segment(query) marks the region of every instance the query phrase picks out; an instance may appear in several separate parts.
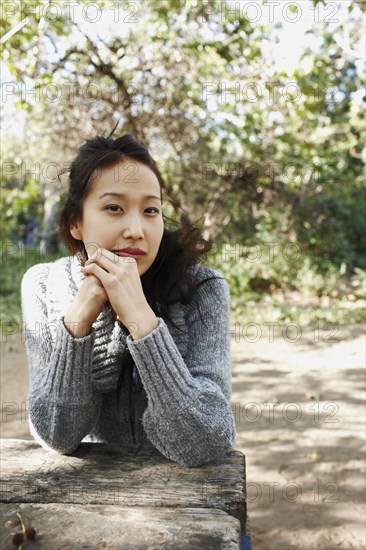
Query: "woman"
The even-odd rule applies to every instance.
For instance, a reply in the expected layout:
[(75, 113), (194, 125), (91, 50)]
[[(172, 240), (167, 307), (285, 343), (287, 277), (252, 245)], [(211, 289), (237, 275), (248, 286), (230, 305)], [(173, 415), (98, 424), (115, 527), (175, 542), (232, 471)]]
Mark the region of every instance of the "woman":
[(198, 260), (210, 247), (197, 228), (186, 224), (175, 232), (166, 229), (162, 212), (160, 179), (153, 160), (145, 147), (127, 133), (118, 139), (98, 137), (86, 142), (71, 165), (69, 194), (61, 214), (60, 234), (72, 255), (53, 262), (36, 265), (28, 270), (22, 281), (22, 305), (30, 384), (28, 407), (31, 434), (43, 447), (65, 454), (72, 453), (81, 442), (102, 442), (126, 445), (152, 445), (168, 458), (186, 466), (198, 466), (214, 459), (236, 444), (235, 427), (230, 405), (231, 383), (229, 321), (230, 308), (227, 284), (217, 271), (199, 264)]

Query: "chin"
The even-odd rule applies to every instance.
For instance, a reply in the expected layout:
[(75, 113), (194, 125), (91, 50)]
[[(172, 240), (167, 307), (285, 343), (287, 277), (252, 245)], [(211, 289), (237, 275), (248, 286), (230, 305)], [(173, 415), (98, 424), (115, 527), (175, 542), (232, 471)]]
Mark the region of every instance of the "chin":
[(137, 265), (139, 274), (141, 276), (148, 271), (148, 270), (150, 266), (144, 266), (146, 265), (141, 266)]
[(148, 272), (152, 266), (154, 262), (153, 262), (143, 266), (138, 266), (139, 275), (141, 276)]

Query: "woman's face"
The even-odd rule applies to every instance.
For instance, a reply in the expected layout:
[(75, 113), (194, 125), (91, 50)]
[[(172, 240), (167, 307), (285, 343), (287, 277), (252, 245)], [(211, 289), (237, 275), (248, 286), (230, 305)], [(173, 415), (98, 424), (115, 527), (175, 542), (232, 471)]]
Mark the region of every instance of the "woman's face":
[(128, 247), (138, 248), (146, 254), (135, 256), (140, 276), (148, 270), (156, 258), (162, 237), (164, 228), (162, 213), (160, 187), (157, 177), (147, 166), (134, 160), (126, 160), (114, 166), (99, 169), (92, 179), (91, 188), (84, 201), (82, 219), (70, 227), (70, 232), (75, 239), (83, 241), (89, 257), (101, 247), (122, 255), (121, 250)]

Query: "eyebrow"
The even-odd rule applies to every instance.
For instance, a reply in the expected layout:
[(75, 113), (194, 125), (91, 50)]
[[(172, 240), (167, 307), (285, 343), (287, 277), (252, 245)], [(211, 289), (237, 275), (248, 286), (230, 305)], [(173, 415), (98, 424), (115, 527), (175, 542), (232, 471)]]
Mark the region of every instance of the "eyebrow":
[[(106, 196), (114, 196), (120, 198), (126, 198), (126, 194), (122, 193), (112, 192), (105, 192), (99, 197), (99, 201), (100, 200)], [(141, 199), (156, 199), (160, 201), (161, 201), (161, 198), (157, 196), (153, 195), (145, 195), (141, 197), (143, 198)]]

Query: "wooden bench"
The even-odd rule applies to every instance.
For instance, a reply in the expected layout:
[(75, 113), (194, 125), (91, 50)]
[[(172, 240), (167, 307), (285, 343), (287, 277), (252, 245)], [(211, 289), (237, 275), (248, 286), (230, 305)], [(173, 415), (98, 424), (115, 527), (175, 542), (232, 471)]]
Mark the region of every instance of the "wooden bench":
[(11, 541), (13, 530), (3, 525), (19, 511), (37, 531), (36, 541), (27, 543), (26, 547), (38, 550), (104, 549), (143, 550), (164, 549), (179, 550), (240, 549), (240, 540), (246, 529), (245, 476), (245, 456), (237, 450), (228, 451), (222, 458), (200, 467), (192, 468), (183, 467), (167, 459), (154, 448), (138, 448), (96, 443), (83, 443), (69, 457), (46, 451), (34, 441), (1, 439), (1, 484), (0, 491), (1, 529), (0, 548), (6, 550), (15, 548)]

